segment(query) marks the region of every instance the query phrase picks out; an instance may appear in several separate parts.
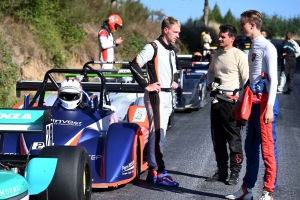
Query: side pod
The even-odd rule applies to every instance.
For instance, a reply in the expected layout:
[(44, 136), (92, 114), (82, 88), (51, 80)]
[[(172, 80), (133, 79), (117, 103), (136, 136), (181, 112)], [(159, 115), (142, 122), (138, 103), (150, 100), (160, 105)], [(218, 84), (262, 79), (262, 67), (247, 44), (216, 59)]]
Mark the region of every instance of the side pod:
[(114, 123), (110, 125), (110, 126), (107, 132), (107, 136), (105, 142), (102, 162), (101, 165), (101, 175), (105, 182), (110, 183), (122, 181), (122, 180), (133, 179), (135, 175), (134, 170), (135, 151), (136, 147), (137, 139), (137, 135), (139, 131), (139, 127), (137, 124), (129, 123)]

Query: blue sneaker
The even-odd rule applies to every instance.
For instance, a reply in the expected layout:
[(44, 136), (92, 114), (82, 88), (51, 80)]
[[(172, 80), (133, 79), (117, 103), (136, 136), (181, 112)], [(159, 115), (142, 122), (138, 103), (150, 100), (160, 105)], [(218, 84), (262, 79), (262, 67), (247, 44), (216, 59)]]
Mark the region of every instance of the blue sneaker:
[(158, 173), (157, 175), (157, 179), (156, 184), (161, 185), (167, 186), (170, 187), (178, 187), (179, 185), (179, 183), (173, 180), (171, 176), (169, 175), (168, 174), (166, 170), (162, 170), (164, 171)]
[(157, 181), (157, 171), (153, 169), (154, 170), (150, 170), (148, 173), (146, 180), (146, 182), (151, 183), (156, 183)]

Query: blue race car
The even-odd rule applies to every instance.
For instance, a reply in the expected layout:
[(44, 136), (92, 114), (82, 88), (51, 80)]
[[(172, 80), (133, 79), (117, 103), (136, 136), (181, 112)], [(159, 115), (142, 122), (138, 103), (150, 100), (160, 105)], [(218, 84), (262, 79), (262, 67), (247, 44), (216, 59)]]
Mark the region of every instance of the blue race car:
[[(110, 109), (110, 100), (107, 94), (106, 84), (103, 74), (91, 67), (86, 63), (82, 69), (53, 69), (48, 71), (45, 75), (43, 82), (37, 87), (36, 83), (27, 82), (22, 89), (22, 82), (18, 82), (17, 90), (36, 90), (36, 93), (29, 103), (30, 96), (28, 94), (24, 99), (24, 104), (23, 109), (0, 109), (0, 128), (1, 126), (0, 146), (1, 158), (8, 162), (2, 162), (5, 166), (13, 160), (18, 164), (26, 163), (27, 158), (30, 160), (35, 157), (52, 158), (58, 158), (58, 165), (64, 166), (55, 180), (55, 183), (51, 184), (43, 194), (50, 194), (53, 188), (57, 191), (55, 195), (62, 195), (67, 192), (75, 193), (72, 199), (83, 199), (81, 194), (78, 194), (77, 183), (79, 183), (85, 196), (90, 196), (91, 189), (89, 186), (89, 173), (91, 180), (91, 187), (96, 188), (114, 187), (131, 182), (135, 182), (139, 180), (140, 173), (148, 168), (148, 164), (145, 160), (147, 142), (149, 133), (147, 127), (147, 114), (145, 108), (141, 108), (137, 106), (133, 106), (130, 112), (129, 122), (118, 123), (114, 111)], [(84, 75), (91, 74), (96, 74), (101, 80), (101, 82), (81, 82), (82, 87), (85, 92), (99, 92), (99, 98), (87, 99), (83, 100), (85, 107), (72, 109), (66, 109), (60, 105), (59, 99), (51, 106), (44, 106), (44, 99), (46, 91), (57, 91), (60, 86), (60, 82), (56, 81), (53, 74), (65, 74), (68, 73), (76, 73)], [(68, 150), (60, 156), (59, 149), (65, 147), (80, 147), (87, 151), (87, 158), (80, 153), (81, 157), (73, 158), (69, 161), (68, 156), (72, 151)], [(66, 164), (64, 160), (66, 160), (72, 164)], [(63, 199), (61, 198), (51, 198), (54, 199)], [(54, 176), (56, 177), (57, 169)], [(81, 169), (79, 172), (77, 168)]]
[(198, 110), (206, 105), (207, 101), (207, 72), (209, 65), (208, 61), (203, 62), (198, 61), (194, 61), (192, 55), (188, 55), (182, 56), (178, 55), (179, 59), (178, 65), (179, 67), (178, 71), (179, 71), (178, 87), (174, 95), (175, 104), (174, 111)]

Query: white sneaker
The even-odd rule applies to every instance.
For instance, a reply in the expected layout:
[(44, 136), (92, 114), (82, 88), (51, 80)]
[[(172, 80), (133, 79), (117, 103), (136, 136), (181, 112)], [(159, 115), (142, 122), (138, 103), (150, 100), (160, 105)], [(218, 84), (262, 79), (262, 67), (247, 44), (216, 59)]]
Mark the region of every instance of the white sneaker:
[(252, 189), (248, 188), (246, 188), (243, 184), (240, 189), (236, 192), (233, 194), (225, 196), (225, 198), (233, 200), (239, 199), (240, 200), (253, 200)]
[(269, 192), (265, 191), (263, 191), (262, 196), (258, 199), (261, 200), (275, 200), (273, 198), (273, 194)]

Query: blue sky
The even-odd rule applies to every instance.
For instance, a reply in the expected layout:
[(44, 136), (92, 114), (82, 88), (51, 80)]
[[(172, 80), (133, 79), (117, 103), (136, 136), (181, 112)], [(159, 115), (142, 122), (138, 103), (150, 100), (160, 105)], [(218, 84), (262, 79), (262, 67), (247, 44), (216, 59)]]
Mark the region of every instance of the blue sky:
[[(251, 9), (254, 9), (272, 16), (272, 15), (276, 14), (282, 17), (286, 18), (290, 18), (300, 16), (300, 0), (209, 0), (209, 6), (211, 10), (217, 2), (222, 14), (224, 16), (230, 8), (233, 15), (238, 18), (243, 11)], [(140, 2), (152, 10), (162, 10), (163, 13), (170, 16), (173, 16), (183, 23), (190, 17), (193, 19), (198, 18), (203, 15), (204, 0), (140, 0)]]

